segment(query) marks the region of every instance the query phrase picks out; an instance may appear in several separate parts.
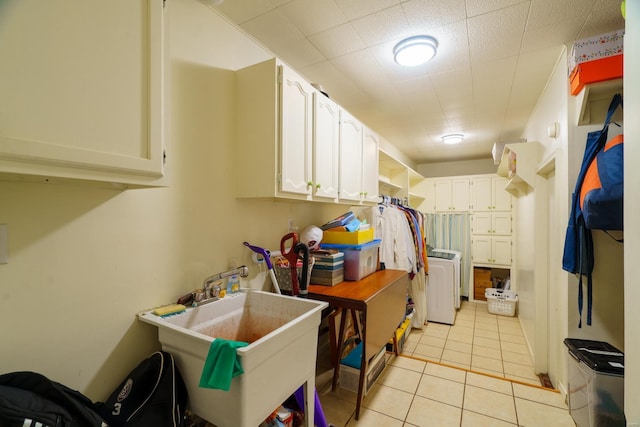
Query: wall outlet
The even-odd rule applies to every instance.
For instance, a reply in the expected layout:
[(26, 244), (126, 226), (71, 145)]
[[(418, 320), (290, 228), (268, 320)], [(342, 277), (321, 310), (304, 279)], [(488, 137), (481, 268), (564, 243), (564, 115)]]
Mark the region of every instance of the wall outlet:
[(0, 224), (0, 264), (8, 264), (8, 224)]

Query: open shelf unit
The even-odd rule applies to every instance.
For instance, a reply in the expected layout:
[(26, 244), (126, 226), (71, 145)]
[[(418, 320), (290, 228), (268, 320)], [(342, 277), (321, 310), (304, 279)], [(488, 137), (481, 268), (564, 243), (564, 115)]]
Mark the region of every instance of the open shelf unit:
[[(623, 78), (586, 85), (575, 98), (577, 115), (577, 126), (603, 123), (610, 103), (613, 97), (617, 93), (623, 93)], [(622, 111), (620, 108), (613, 117), (613, 121), (622, 121)]]
[(541, 144), (537, 142), (524, 142), (505, 145), (497, 173), (498, 175), (509, 178), (505, 188), (511, 194), (516, 197), (527, 194), (533, 189), (536, 176), (536, 171), (539, 163), (542, 150)]
[(425, 178), (417, 172), (381, 149), (379, 151), (379, 190), (380, 194), (407, 200), (410, 207), (419, 208), (426, 198), (426, 194), (423, 185)]

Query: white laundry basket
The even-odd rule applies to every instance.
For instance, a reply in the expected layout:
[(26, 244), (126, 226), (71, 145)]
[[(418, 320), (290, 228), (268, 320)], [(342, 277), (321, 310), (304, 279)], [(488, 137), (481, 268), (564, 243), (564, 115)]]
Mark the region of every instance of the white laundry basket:
[(487, 300), (489, 313), (507, 316), (515, 316), (516, 308), (518, 297), (514, 291), (494, 288), (487, 288), (485, 291), (485, 296)]

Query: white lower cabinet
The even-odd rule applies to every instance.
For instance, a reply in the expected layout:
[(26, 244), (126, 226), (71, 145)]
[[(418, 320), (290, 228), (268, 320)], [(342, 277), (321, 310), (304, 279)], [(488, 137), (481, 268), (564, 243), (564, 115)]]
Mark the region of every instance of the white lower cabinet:
[(512, 231), (512, 216), (510, 212), (475, 212), (472, 217), (472, 228), (471, 230), (472, 234), (495, 235), (511, 235)]
[(506, 266), (510, 266), (512, 262), (512, 240), (510, 236), (492, 236), (472, 235), (472, 261), (476, 264), (501, 265)]

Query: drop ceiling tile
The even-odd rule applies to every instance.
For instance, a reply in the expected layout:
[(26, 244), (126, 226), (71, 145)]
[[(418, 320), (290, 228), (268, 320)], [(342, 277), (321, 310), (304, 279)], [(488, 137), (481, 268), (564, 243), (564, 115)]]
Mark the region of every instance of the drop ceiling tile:
[(294, 22), (296, 26), (304, 35), (309, 36), (334, 27), (347, 22), (347, 18), (338, 7), (333, 0), (294, 0), (278, 8), (285, 17)]
[(379, 66), (376, 60), (368, 50), (364, 49), (331, 59), (331, 61), (336, 67), (338, 69), (343, 72), (351, 75), (354, 79), (358, 79), (361, 74), (366, 74), (370, 72), (374, 73), (379, 72)]
[(521, 46), (521, 39), (522, 35), (503, 38), (493, 41), (489, 40), (484, 40), (482, 44), (478, 43), (470, 46), (470, 51), (471, 63), (475, 63), (500, 60), (519, 54)]
[(592, 12), (587, 19), (581, 32), (578, 34), (577, 39), (595, 36), (613, 31), (619, 29), (624, 29), (625, 25), (625, 21), (620, 12), (620, 2), (616, 0), (601, 0), (596, 3)]
[(234, 22), (239, 25), (243, 24), (243, 23), (275, 9), (275, 7), (271, 1), (267, 0), (236, 0), (232, 1), (226, 1), (215, 7), (217, 9), (228, 17)]
[(473, 63), (471, 67), (474, 93), (485, 89), (489, 90), (507, 87), (511, 87), (515, 73), (518, 58), (516, 55), (506, 58), (489, 62), (483, 62)]
[(297, 69), (323, 61), (325, 58), (320, 51), (315, 48), (308, 40), (303, 38), (304, 39), (294, 39), (273, 44), (272, 48), (277, 57), (282, 58), (289, 58), (287, 62), (292, 68)]
[(410, 25), (417, 27), (424, 28), (428, 35), (428, 30), (457, 21), (465, 19), (465, 0), (410, 0), (402, 4), (403, 9)]
[(517, 4), (522, 2), (522, 0), (466, 0), (466, 6), (467, 16), (471, 17), (484, 14), (509, 7)]
[(401, 0), (335, 0), (337, 4), (344, 13), (350, 20), (354, 20), (375, 13), (393, 6), (400, 4)]
[(277, 10), (273, 10), (250, 20), (241, 25), (242, 28), (258, 40), (266, 41), (269, 43), (264, 43), (268, 48), (274, 43), (286, 43), (292, 40), (305, 38), (304, 36), (295, 26), (291, 24), (289, 20)]
[(514, 78), (514, 86), (513, 93), (528, 98), (520, 89), (525, 88), (530, 88), (531, 94), (537, 93), (539, 95), (545, 87), (550, 76), (557, 64), (563, 68), (565, 64), (558, 64), (560, 58), (563, 51), (563, 46), (556, 46), (550, 48), (521, 55), (516, 70)]
[(366, 46), (350, 23), (346, 23), (330, 29), (310, 36), (309, 39), (324, 56), (329, 59), (338, 57), (350, 53), (365, 49)]
[(411, 35), (411, 30), (408, 28), (409, 24), (400, 5), (397, 5), (352, 21), (351, 21), (355, 29), (360, 35), (362, 39), (368, 46), (392, 40), (399, 40), (406, 36)]
[(591, 11), (595, 0), (534, 0), (531, 4), (531, 11), (527, 25), (528, 29), (533, 29), (543, 27), (547, 27), (551, 25), (562, 25), (566, 22), (576, 18), (584, 20)]
[(469, 34), (469, 42), (471, 46), (482, 45), (486, 45), (494, 43), (500, 44), (506, 39), (516, 39), (520, 41), (526, 25), (529, 7), (528, 3), (522, 3), (481, 15), (469, 18), (467, 22)]
[(525, 30), (521, 53), (526, 53), (555, 46), (559, 46), (563, 44), (571, 45), (578, 35), (581, 29), (584, 24), (584, 20), (575, 19), (567, 21), (561, 26), (553, 25)]

